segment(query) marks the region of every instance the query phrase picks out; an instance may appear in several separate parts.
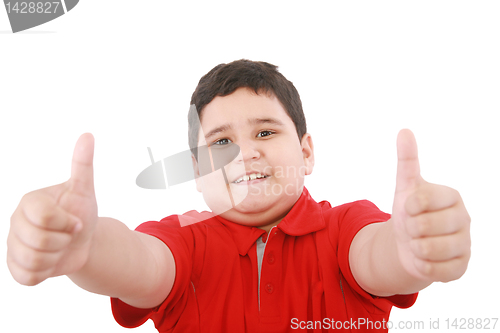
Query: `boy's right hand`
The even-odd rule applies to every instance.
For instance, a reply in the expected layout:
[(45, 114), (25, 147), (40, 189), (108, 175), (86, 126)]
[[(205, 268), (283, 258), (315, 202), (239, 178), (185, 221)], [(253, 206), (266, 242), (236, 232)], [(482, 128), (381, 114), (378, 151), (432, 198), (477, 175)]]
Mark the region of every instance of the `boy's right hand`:
[(8, 247), (7, 256), (7, 261), (10, 272), (16, 281), (24, 285), (35, 285), (50, 277), (74, 273), (84, 266), (89, 256), (93, 233), (98, 220), (97, 209), (93, 178), (93, 165), (94, 137), (89, 133), (84, 133), (78, 140), (74, 150), (70, 179), (64, 183), (34, 191), (24, 195), (11, 218), (11, 225), (7, 243)]

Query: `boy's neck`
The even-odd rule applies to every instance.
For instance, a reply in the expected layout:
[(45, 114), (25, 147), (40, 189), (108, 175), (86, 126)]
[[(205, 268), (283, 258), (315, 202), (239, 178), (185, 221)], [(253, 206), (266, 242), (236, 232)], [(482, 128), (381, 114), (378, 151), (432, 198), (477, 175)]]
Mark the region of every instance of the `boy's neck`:
[(267, 225), (257, 227), (259, 228), (266, 231), (266, 233), (268, 233), (270, 229), (274, 226), (278, 225), (281, 221), (284, 218), (280, 218), (280, 219), (272, 223)]

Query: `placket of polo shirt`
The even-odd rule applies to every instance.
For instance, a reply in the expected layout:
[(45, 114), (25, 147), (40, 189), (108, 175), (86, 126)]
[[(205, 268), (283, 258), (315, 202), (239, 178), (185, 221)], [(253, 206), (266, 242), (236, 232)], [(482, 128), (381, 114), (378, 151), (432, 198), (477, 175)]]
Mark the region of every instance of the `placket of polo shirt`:
[(280, 322), (281, 306), (280, 302), (282, 290), (280, 288), (280, 284), (282, 276), (282, 254), (283, 242), (285, 238), (285, 234), (277, 228), (273, 227), (270, 232), (266, 242), (265, 250), (261, 268), (260, 289), (260, 319), (261, 323), (269, 323)]

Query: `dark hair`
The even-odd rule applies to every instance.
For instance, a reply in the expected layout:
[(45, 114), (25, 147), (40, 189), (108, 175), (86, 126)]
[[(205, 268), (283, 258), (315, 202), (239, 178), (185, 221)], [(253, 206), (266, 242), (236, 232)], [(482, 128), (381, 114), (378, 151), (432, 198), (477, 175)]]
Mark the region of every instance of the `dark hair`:
[(299, 94), (294, 85), (283, 76), (277, 69), (278, 67), (265, 62), (258, 62), (242, 59), (226, 64), (219, 64), (201, 78), (191, 98), (191, 106), (188, 117), (188, 125), (189, 145), (196, 157), (196, 148), (198, 144), (198, 135), (199, 131), (197, 118), (201, 119), (202, 112), (205, 106), (211, 102), (217, 96), (226, 96), (232, 93), (238, 88), (245, 87), (252, 89), (258, 94), (262, 92), (267, 93), (273, 93), (281, 103), (295, 125), (299, 139), (299, 141), (306, 132), (306, 122)]

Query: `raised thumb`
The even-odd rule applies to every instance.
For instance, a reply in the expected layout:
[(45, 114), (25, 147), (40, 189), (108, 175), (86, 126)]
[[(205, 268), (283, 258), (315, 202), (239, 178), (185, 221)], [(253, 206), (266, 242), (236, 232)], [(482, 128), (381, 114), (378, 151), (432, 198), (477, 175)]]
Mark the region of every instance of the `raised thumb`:
[(397, 153), (398, 161), (397, 166), (396, 189), (396, 193), (410, 190), (416, 187), (422, 180), (420, 173), (420, 169), (416, 139), (413, 134), (409, 129), (404, 129), (399, 132), (397, 139)]
[(94, 146), (94, 136), (90, 133), (84, 133), (79, 138), (75, 146), (72, 161), (70, 182), (72, 191), (83, 194), (94, 194), (93, 164)]

